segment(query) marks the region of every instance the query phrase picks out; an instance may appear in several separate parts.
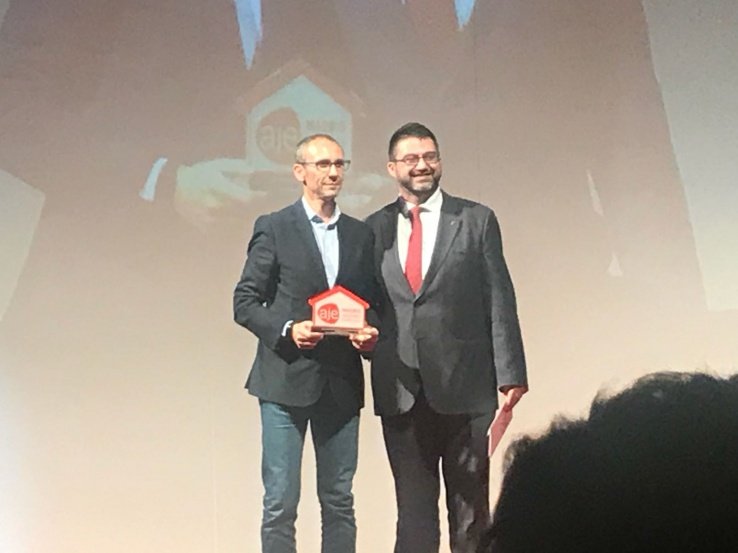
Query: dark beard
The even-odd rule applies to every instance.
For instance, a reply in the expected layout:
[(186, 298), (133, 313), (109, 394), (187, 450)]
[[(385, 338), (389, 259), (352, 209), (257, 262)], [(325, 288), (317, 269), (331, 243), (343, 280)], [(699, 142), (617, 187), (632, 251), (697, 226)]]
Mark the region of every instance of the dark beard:
[(423, 195), (427, 194), (429, 196), (440, 186), (440, 176), (435, 178), (434, 171), (420, 175), (417, 174), (413, 177), (424, 176), (430, 176), (432, 180), (426, 188), (426, 183), (423, 183), (423, 188), (413, 188), (412, 181), (413, 176), (409, 176), (401, 181), (399, 181), (400, 186), (412, 194), (419, 194)]

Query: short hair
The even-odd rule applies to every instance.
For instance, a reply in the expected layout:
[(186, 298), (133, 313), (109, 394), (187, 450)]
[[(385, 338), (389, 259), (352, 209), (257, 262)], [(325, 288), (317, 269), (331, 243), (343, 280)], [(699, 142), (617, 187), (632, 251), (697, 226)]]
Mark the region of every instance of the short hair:
[(422, 124), (415, 122), (410, 122), (405, 124), (396, 130), (391, 137), (389, 142), (388, 153), (389, 159), (392, 160), (394, 156), (394, 151), (397, 144), (400, 140), (410, 137), (422, 139), (428, 138), (432, 140), (438, 152), (439, 150), (438, 142), (432, 131)]
[(296, 145), (295, 158), (295, 162), (305, 162), (304, 154), (307, 147), (314, 141), (320, 139), (325, 139), (337, 145), (343, 150), (343, 148), (339, 142), (331, 135), (323, 133), (315, 133), (307, 136), (301, 139)]
[(689, 552), (712, 553), (738, 551), (738, 377), (727, 379), (699, 373), (656, 373), (638, 379), (633, 386), (611, 397), (600, 394), (593, 400), (587, 420), (556, 420), (542, 437), (520, 439), (507, 451), (502, 489), (483, 551), (506, 553), (620, 553)]

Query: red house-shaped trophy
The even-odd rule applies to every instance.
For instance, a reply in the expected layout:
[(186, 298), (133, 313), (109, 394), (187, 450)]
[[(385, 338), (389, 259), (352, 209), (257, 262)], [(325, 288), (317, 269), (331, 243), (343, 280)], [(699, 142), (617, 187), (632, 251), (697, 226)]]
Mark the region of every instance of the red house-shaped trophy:
[(367, 302), (349, 290), (337, 284), (332, 288), (327, 290), (308, 299), (308, 303), (312, 306), (312, 320), (315, 330), (323, 333), (348, 335), (361, 329), (366, 325), (366, 309), (370, 306)]

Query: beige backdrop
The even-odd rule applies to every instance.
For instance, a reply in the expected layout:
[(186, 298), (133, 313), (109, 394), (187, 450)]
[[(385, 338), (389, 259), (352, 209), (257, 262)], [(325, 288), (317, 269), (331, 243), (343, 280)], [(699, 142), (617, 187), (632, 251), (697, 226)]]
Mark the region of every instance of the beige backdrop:
[[(444, 160), (446, 190), (492, 205), (501, 221), (506, 255), (516, 286), (530, 372), (531, 391), (516, 410), (509, 437), (542, 430), (557, 413), (581, 414), (598, 388), (618, 388), (649, 371), (669, 369), (736, 371), (738, 317), (731, 260), (738, 229), (732, 169), (735, 156), (729, 140), (713, 140), (708, 151), (685, 139), (697, 131), (710, 138), (735, 130), (735, 62), (731, 51), (737, 18), (733, 2), (646, 2), (648, 17), (640, 1), (528, 0), (509, 2), (476, 1), (470, 21), (460, 27), (450, 1), (349, 0), (271, 0), (261, 5), (261, 25), (251, 25), (254, 59), (246, 57), (232, 0), (99, 0), (11, 0), (0, 5), (0, 171), (32, 190), (42, 213), (34, 234), (25, 218), (0, 259), (14, 262), (20, 277), (0, 323), (0, 551), (12, 553), (232, 553), (257, 550), (261, 499), (258, 403), (243, 390), (256, 340), (231, 321), (231, 299), (255, 216), (294, 201), (300, 193), (284, 162), (296, 135), (324, 129), (344, 135), (354, 162), (342, 196), (345, 211), (361, 216), (394, 199), (395, 189), (384, 173), (388, 135), (407, 120), (422, 120), (438, 133)], [(395, 511), (392, 483), (369, 393), (361, 424), (360, 463), (355, 485), (360, 553), (392, 551)], [(298, 531), (301, 553), (319, 552), (319, 521), (311, 446), (307, 444)], [(678, 75), (692, 68), (710, 47), (710, 71), (689, 73), (700, 82), (685, 100)], [(712, 113), (718, 104), (721, 118), (684, 118), (693, 107)], [(688, 42), (668, 31), (687, 29), (700, 29)], [(501, 454), (493, 459), (493, 491), (499, 483)], [(30, 247), (16, 253), (25, 236)]]

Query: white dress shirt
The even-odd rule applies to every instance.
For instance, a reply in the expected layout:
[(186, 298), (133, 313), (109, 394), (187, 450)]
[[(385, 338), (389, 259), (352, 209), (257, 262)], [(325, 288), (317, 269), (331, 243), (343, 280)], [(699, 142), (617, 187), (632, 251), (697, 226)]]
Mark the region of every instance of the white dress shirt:
[[(443, 198), (440, 187), (421, 205), (420, 214), (420, 220), (422, 224), (422, 259), (421, 270), (423, 278), (425, 278), (432, 256), (436, 240)], [(409, 202), (403, 201), (404, 206), (398, 215), (397, 226), (397, 244), (401, 267), (405, 270), (411, 227), (409, 212), (416, 205)]]

